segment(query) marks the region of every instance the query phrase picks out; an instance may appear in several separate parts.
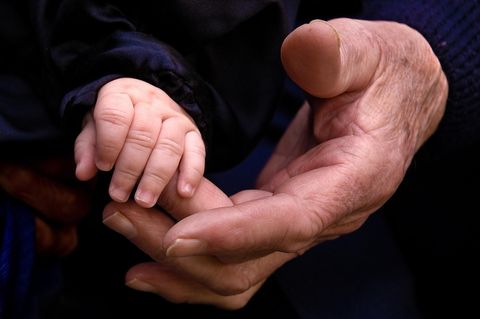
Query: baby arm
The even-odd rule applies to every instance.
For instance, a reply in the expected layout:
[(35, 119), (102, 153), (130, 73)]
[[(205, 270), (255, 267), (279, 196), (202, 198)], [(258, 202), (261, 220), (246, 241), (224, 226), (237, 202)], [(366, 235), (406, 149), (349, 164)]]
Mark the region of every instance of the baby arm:
[(162, 90), (140, 80), (128, 78), (121, 78), (104, 85), (99, 92), (94, 110), (85, 116), (83, 129), (77, 138), (75, 144), (76, 175), (81, 180), (87, 180), (95, 176), (97, 170), (108, 171), (114, 169), (108, 192), (114, 201), (121, 202), (127, 201), (134, 187), (138, 183), (134, 197), (137, 203), (144, 207), (151, 207), (155, 205), (162, 191), (178, 169), (179, 173), (177, 191), (182, 197), (191, 197), (203, 176), (205, 161), (205, 147), (200, 133), (194, 122), (186, 112)]

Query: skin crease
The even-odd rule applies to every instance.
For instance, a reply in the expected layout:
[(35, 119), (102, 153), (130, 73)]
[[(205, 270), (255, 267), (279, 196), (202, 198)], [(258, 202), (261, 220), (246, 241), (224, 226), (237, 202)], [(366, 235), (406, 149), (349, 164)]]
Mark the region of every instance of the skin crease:
[(104, 224), (120, 233), (152, 257), (153, 261), (132, 267), (126, 275), (126, 284), (133, 289), (155, 293), (176, 303), (205, 303), (228, 309), (238, 309), (245, 305), (271, 274), (285, 263), (325, 240), (329, 240), (358, 229), (370, 215), (385, 203), (397, 189), (415, 153), (435, 130), (443, 114), (448, 93), (448, 84), (438, 61), (425, 39), (417, 32), (403, 24), (381, 21), (374, 22), (336, 18), (327, 23), (316, 21), (294, 30), (283, 43), (282, 60), (287, 73), (305, 90), (311, 94), (306, 104), (298, 112), (259, 177), (257, 190), (245, 190), (229, 198), (204, 178), (191, 198), (180, 197), (175, 190), (174, 177), (160, 198), (159, 203), (169, 214), (158, 208), (144, 208), (132, 202), (108, 204), (104, 211)]
[(134, 266), (126, 276), (127, 285), (135, 289), (156, 293), (174, 302), (207, 303), (230, 309), (236, 309), (246, 304), (267, 277), (287, 261), (296, 257), (315, 245), (358, 229), (368, 217), (388, 200), (400, 184), (415, 153), (435, 130), (444, 112), (448, 90), (448, 84), (438, 61), (425, 39), (413, 29), (394, 22), (336, 19), (328, 22), (316, 21), (298, 28), (287, 37), (282, 48), (282, 61), (287, 72), (300, 87), (310, 93), (309, 102), (300, 109), (258, 179), (258, 186), (264, 191), (248, 190), (232, 196), (233, 207), (225, 200), (209, 201), (201, 194), (220, 192), (212, 187), (204, 193), (200, 184), (198, 197), (194, 196), (187, 206), (165, 207), (173, 217), (177, 210), (189, 212), (175, 222), (159, 217), (158, 209), (147, 211), (132, 204), (110, 204), (104, 211), (105, 225), (123, 234), (141, 249), (151, 255), (156, 262)]
[(119, 202), (126, 202), (136, 183), (135, 200), (142, 207), (152, 207), (156, 203), (161, 192), (176, 171), (180, 171), (177, 188), (180, 195), (184, 197), (192, 196), (204, 172), (205, 160), (205, 148), (201, 135), (194, 122), (186, 112), (162, 90), (141, 80), (130, 78), (121, 78), (112, 81), (103, 86), (99, 92), (93, 110), (84, 117), (84, 126), (75, 143), (76, 176), (81, 180), (88, 180), (95, 176), (97, 169), (104, 171), (114, 170), (108, 193), (112, 199)]
[[(261, 286), (263, 281), (257, 283), (245, 290), (244, 287), (251, 286), (249, 282), (244, 283), (239, 282), (237, 287), (224, 287), (220, 285), (213, 287), (208, 287), (209, 278), (215, 277), (230, 278), (231, 276), (242, 277), (242, 268), (235, 264), (228, 265), (213, 256), (197, 256), (181, 258), (173, 258), (167, 257), (164, 250), (158, 248), (163, 246), (161, 234), (166, 232), (174, 223), (172, 219), (161, 213), (155, 208), (148, 209), (140, 207), (133, 202), (124, 204), (112, 202), (104, 210), (104, 223), (109, 227), (115, 229), (128, 238), (142, 250), (161, 263), (144, 263), (137, 265), (130, 269), (126, 276), (126, 285), (133, 288), (160, 294), (169, 301), (177, 303), (197, 303), (212, 304), (225, 309), (237, 309), (243, 307), (246, 303)], [(175, 191), (175, 179), (168, 185), (160, 200), (164, 208), (177, 220), (186, 218), (199, 210), (220, 207), (228, 207), (246, 200), (269, 197), (271, 193), (259, 190), (251, 190), (248, 194), (239, 193), (229, 198), (219, 189), (207, 179), (203, 179), (193, 197), (189, 199), (180, 198)], [(287, 260), (285, 254), (279, 254), (278, 259)], [(246, 262), (244, 267), (250, 267), (251, 262)]]

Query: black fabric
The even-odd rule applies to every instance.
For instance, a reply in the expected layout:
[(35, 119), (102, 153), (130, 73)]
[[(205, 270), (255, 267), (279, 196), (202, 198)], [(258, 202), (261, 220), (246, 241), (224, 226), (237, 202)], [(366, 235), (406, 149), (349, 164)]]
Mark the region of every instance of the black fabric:
[(279, 48), (287, 29), (284, 20), (283, 4), (279, 1), (224, 1), (220, 7), (214, 1), (192, 2), (185, 1), (149, 2), (76, 0), (62, 1), (45, 0), (30, 2), (36, 36), (48, 65), (47, 71), (60, 86), (54, 90), (63, 98), (59, 112), (67, 126), (77, 133), (83, 115), (94, 103), (96, 94), (102, 85), (115, 78), (127, 76), (142, 79), (163, 89), (192, 115), (202, 132), (207, 145), (207, 158), (209, 167), (218, 169), (230, 166), (244, 157), (258, 140), (272, 114), (282, 83), (282, 72), (279, 63)]
[(43, 60), (33, 34), (30, 20), (26, 13), (27, 9), (21, 2), (5, 0), (0, 3), (0, 146), (8, 145), (9, 152), (2, 152), (2, 157), (9, 156), (20, 148), (18, 143), (32, 143), (59, 138), (61, 134), (59, 129), (60, 119), (52, 103), (48, 103), (48, 94), (44, 94), (43, 89), (49, 87), (42, 71)]

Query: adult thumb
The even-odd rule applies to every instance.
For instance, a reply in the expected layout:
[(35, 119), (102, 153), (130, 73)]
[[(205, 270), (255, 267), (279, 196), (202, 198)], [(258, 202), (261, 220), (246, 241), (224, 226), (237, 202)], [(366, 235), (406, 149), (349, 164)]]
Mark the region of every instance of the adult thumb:
[(371, 30), (369, 22), (365, 21), (342, 18), (328, 21), (314, 20), (297, 28), (286, 37), (281, 49), (281, 56), (283, 65), (290, 78), (301, 88), (313, 96), (323, 98), (329, 98), (337, 96), (345, 92), (358, 90), (366, 87), (374, 75), (380, 60), (380, 52), (377, 38)]

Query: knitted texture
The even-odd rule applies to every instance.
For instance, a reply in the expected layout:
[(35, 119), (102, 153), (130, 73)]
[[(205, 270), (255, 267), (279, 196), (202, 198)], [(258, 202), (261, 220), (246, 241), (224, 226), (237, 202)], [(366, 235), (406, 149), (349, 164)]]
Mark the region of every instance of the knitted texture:
[(35, 247), (34, 246), (34, 223), (33, 216), (28, 208), (22, 204), (11, 199), (5, 196), (0, 193), (0, 318), (29, 318), (30, 316), (32, 298), (31, 293), (31, 279), (34, 260)]
[(374, 20), (390, 20), (406, 24), (420, 32), (430, 44), (440, 61), (449, 83), (449, 93), (446, 112), (442, 121), (436, 133), (430, 142), (439, 150), (444, 153), (453, 155), (456, 151), (477, 145), (480, 141), (480, 22), (480, 0), (426, 0), (422, 1), (408, 0), (394, 0), (390, 1), (368, 0), (364, 2), (363, 13), (360, 18)]

